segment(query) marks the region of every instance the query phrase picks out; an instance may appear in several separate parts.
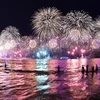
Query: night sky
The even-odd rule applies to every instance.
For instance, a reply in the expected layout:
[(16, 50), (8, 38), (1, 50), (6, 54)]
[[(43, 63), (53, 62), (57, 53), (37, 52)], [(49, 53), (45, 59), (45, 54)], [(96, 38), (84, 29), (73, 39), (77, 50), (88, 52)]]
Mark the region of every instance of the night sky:
[(99, 15), (100, 15), (100, 3), (95, 0), (94, 1), (92, 0), (87, 0), (82, 2), (82, 0), (64, 0), (66, 1), (62, 0), (0, 0), (0, 32), (6, 27), (11, 26), (9, 25), (14, 26), (20, 30), (18, 31), (22, 34), (20, 35), (31, 35), (32, 33), (31, 27), (32, 29), (31, 22), (31, 17), (35, 12), (36, 11), (41, 8), (46, 7), (55, 7), (62, 12), (63, 15), (65, 15), (72, 10), (82, 10), (89, 13), (89, 15), (93, 17), (93, 19)]

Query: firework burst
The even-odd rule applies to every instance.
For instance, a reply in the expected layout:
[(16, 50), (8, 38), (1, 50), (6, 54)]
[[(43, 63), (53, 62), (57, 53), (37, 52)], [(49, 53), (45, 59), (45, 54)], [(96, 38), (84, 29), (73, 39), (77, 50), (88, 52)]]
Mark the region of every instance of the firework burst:
[(69, 13), (64, 17), (63, 21), (63, 25), (64, 31), (66, 34), (67, 38), (70, 38), (71, 41), (78, 42), (78, 43), (81, 42), (81, 43), (88, 42), (89, 39), (92, 38), (92, 34), (90, 34), (94, 32), (92, 32), (94, 29), (94, 25), (93, 24), (92, 17), (88, 15), (88, 14), (83, 11), (79, 12), (81, 11), (74, 11)]
[(29, 47), (31, 48), (35, 48), (37, 44), (36, 40), (30, 40), (29, 43)]
[[(100, 31), (100, 16), (97, 17), (99, 18), (96, 18), (94, 22), (95, 32), (96, 33)], [(94, 36), (96, 35), (98, 34), (94, 34)]]
[(19, 32), (17, 28), (12, 26), (10, 26), (6, 28), (1, 32), (0, 39), (0, 45), (2, 45), (6, 48), (4, 49), (10, 49), (16, 46), (17, 44), (20, 40), (20, 36)]
[(92, 47), (96, 49), (100, 47), (100, 16), (98, 16), (98, 18), (96, 18), (94, 25), (95, 27), (95, 31), (93, 37), (93, 41), (90, 43), (92, 43)]
[(50, 42), (48, 43), (50, 48), (57, 48), (55, 47), (59, 44), (57, 44), (57, 40), (56, 39), (52, 39), (48, 41)]
[(6, 43), (8, 41), (15, 40), (13, 41), (19, 42), (20, 40), (20, 34), (17, 28), (12, 26), (8, 26), (10, 27), (7, 27), (2, 31), (0, 37), (0, 41), (1, 39), (4, 44), (6, 40)]
[(51, 9), (50, 7), (48, 8), (41, 9), (32, 16), (32, 25), (33, 25), (32, 29), (36, 29), (35, 30), (36, 33), (40, 38), (45, 39), (49, 37), (49, 38), (52, 37), (59, 35), (61, 32), (61, 15), (60, 11), (53, 7)]
[(20, 48), (27, 49), (31, 48), (29, 46), (29, 42), (31, 39), (31, 37), (27, 36), (22, 36), (21, 38), (21, 42), (20, 46), (19, 44)]
[(81, 11), (75, 11), (68, 13), (64, 18), (64, 23), (63, 23), (65, 28), (69, 28), (70, 31), (71, 29), (75, 28), (81, 31), (84, 30), (88, 30), (86, 31), (92, 32), (90, 31), (94, 29), (93, 26), (93, 22), (92, 17), (88, 15), (88, 14), (83, 11), (79, 12)]
[(100, 31), (98, 31), (97, 33), (96, 31), (94, 38), (92, 42), (92, 47), (96, 49), (100, 47)]
[(98, 16), (98, 19), (97, 17), (95, 23), (96, 27), (99, 27), (100, 29), (100, 16)]
[(94, 39), (91, 44), (92, 44), (92, 48), (96, 49), (100, 48), (100, 40)]

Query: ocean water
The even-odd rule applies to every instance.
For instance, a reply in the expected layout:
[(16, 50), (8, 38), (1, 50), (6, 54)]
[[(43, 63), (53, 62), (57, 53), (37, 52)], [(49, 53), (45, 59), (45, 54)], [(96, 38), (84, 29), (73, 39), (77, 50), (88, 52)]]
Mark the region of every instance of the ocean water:
[[(0, 100), (100, 100), (100, 73), (98, 69), (98, 72), (93, 72), (95, 73), (89, 72), (88, 74), (84, 73), (85, 74), (81, 73), (82, 65), (89, 65), (89, 71), (91, 71), (92, 67), (93, 66), (98, 65), (99, 68), (100, 66), (100, 59), (95, 59), (76, 59), (60, 60), (50, 59), (52, 60), (40, 59), (33, 60), (31, 59), (6, 59), (0, 60)], [(59, 64), (61, 72), (59, 74), (57, 71), (57, 67)], [(7, 69), (4, 68), (6, 62), (7, 68)]]

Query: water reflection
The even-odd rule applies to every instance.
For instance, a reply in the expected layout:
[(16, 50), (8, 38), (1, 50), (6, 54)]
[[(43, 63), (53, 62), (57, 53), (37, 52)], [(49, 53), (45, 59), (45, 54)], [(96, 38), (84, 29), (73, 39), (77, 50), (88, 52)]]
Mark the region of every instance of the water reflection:
[[(89, 64), (89, 67), (91, 70), (92, 62), (94, 62), (99, 65), (100, 63), (100, 59), (91, 59), (93, 60), (82, 59), (56, 60), (41, 60), (37, 59), (39, 60), (7, 60), (6, 62), (9, 68), (11, 69), (20, 70), (18, 69), (25, 70), (36, 70), (33, 72), (28, 72), (9, 71), (5, 71), (2, 65), (3, 65), (4, 62), (0, 60), (1, 65), (0, 68), (0, 100), (92, 100), (98, 96), (99, 98), (100, 92), (100, 72), (94, 73), (90, 72), (86, 74), (87, 73), (82, 74), (81, 71), (81, 66)], [(61, 72), (59, 73), (57, 73), (57, 68), (55, 68), (59, 65), (61, 68)]]
[(47, 60), (48, 61), (47, 59), (41, 60), (37, 59), (36, 62), (36, 66), (35, 70), (40, 71), (48, 71), (48, 67), (47, 62), (48, 64)]
[(38, 81), (37, 88), (39, 90), (44, 90), (49, 88), (50, 87), (50, 83), (45, 81), (49, 80), (48, 79), (48, 76), (46, 75), (38, 75), (40, 76), (36, 76), (36, 80)]

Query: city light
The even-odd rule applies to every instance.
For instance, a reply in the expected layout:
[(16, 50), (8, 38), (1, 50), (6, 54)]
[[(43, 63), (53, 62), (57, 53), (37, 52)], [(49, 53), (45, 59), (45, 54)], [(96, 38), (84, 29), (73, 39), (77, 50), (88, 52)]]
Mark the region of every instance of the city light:
[(85, 49), (81, 49), (77, 47), (76, 47), (71, 50), (67, 52), (69, 54), (75, 57), (78, 57), (80, 55), (82, 58), (84, 53), (85, 55), (86, 50)]

